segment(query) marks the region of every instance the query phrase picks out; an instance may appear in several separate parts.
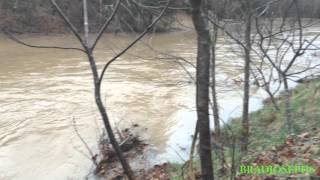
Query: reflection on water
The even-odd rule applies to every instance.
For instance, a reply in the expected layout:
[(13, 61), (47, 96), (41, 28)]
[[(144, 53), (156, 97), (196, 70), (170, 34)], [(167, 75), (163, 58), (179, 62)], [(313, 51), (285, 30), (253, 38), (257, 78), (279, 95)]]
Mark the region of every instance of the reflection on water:
[[(93, 85), (89, 65), (84, 56), (77, 52), (56, 50), (25, 48), (3, 37), (0, 38), (0, 179), (81, 179), (90, 171), (91, 162), (84, 147), (74, 131), (72, 124), (73, 116), (77, 122), (79, 131), (91, 147), (95, 149), (101, 126), (93, 97)], [(103, 85), (103, 95), (113, 123), (122, 128), (130, 126), (135, 123), (140, 124), (146, 131), (141, 132), (159, 155), (153, 160), (179, 160), (185, 157), (193, 134), (196, 116), (194, 102), (194, 86), (179, 64), (172, 59), (160, 58), (153, 58), (159, 55), (140, 43), (110, 67)], [(231, 116), (236, 116), (240, 114), (241, 96), (240, 86), (232, 83), (232, 79), (241, 76), (241, 68), (242, 60), (230, 51), (230, 46), (220, 46), (218, 57), (218, 85), (222, 118), (227, 121)], [(163, 34), (146, 37), (143, 42), (153, 45), (157, 50), (167, 52), (194, 61), (195, 57), (195, 35), (190, 32)], [(101, 43), (95, 53), (100, 67), (118, 51), (128, 43), (132, 36), (108, 34), (102, 38)], [(53, 36), (20, 37), (26, 41), (37, 44), (68, 46), (76, 46), (77, 41), (68, 35), (57, 35)], [(257, 91), (251, 100), (251, 110), (261, 108), (261, 92)], [(187, 64), (186, 69), (194, 73), (194, 69)]]

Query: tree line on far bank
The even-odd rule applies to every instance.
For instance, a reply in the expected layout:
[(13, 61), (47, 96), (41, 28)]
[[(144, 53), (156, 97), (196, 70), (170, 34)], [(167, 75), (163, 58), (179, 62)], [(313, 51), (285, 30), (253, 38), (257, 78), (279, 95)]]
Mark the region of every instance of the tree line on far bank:
[[(49, 1), (43, 0), (2, 0), (0, 3), (0, 28), (4, 28), (9, 27), (13, 30), (19, 33), (61, 33), (67, 31), (62, 20), (61, 20), (57, 11), (52, 6)], [(142, 32), (154, 19), (160, 11), (159, 7), (164, 6), (166, 2), (155, 0), (128, 0), (123, 2), (113, 22), (110, 26), (109, 31), (116, 32)], [(111, 13), (115, 6), (112, 0), (93, 0), (88, 2), (88, 17), (93, 20), (90, 23), (91, 30), (98, 30), (100, 26)], [(169, 31), (173, 28), (175, 13), (190, 13), (190, 5), (187, 0), (173, 0), (167, 12), (158, 24), (154, 27), (154, 31), (163, 32)], [(215, 5), (214, 10), (219, 18), (230, 19), (236, 19), (242, 8), (238, 0), (213, 0)], [(82, 7), (81, 0), (60, 0), (61, 7), (66, 13), (66, 14), (77, 28), (81, 29), (83, 25), (81, 18), (82, 14)], [(305, 0), (299, 4), (302, 16), (308, 18), (320, 18), (320, 1), (316, 0)], [(266, 0), (255, 0), (253, 6), (257, 8), (264, 6)], [(281, 0), (281, 3), (276, 4), (287, 8), (291, 0)], [(279, 8), (271, 5), (267, 11), (276, 13)], [(289, 13), (294, 14), (294, 12)]]
[[(10, 27), (10, 29), (18, 33), (61, 33), (68, 30), (65, 26), (58, 13), (48, 0), (2, 0), (0, 3), (0, 28), (5, 28)], [(114, 20), (110, 26), (108, 31), (119, 32), (143, 32), (154, 20), (161, 11), (158, 7), (165, 6), (165, 1), (151, 0), (130, 0), (128, 1), (123, 1), (120, 6)], [(91, 1), (88, 1), (88, 16), (91, 20), (90, 25), (91, 31), (98, 31), (103, 22), (110, 16), (115, 7), (115, 1), (111, 0), (95, 0)], [(82, 29), (83, 25), (83, 20), (78, 17), (83, 17), (82, 4), (81, 0), (62, 0), (57, 1), (70, 20), (77, 28)], [(168, 31), (171, 27), (173, 22), (172, 18), (174, 14), (173, 10), (168, 10), (161, 20), (152, 30), (158, 32)], [(172, 2), (172, 7), (179, 6), (179, 3)]]

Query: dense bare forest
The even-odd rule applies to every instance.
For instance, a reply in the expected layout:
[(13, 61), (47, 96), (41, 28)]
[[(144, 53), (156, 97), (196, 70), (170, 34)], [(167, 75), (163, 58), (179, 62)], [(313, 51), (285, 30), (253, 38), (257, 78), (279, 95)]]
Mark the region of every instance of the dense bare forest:
[[(19, 1), (5, 0), (0, 2), (1, 13), (0, 16), (2, 20), (1, 22), (1, 26), (14, 28), (18, 32), (23, 33), (27, 32), (36, 33), (61, 32), (65, 32), (66, 30), (63, 25), (63, 21), (59, 17), (58, 13), (52, 6), (49, 1), (33, 1), (35, 0)], [(142, 32), (147, 26), (155, 18), (157, 13), (159, 13), (159, 9), (155, 8), (148, 8), (151, 7), (157, 7), (165, 5), (165, 2), (155, 1), (125, 1), (121, 6), (117, 15), (116, 16), (111, 28), (111, 31), (124, 32)], [(88, 15), (91, 20), (91, 27), (93, 30), (97, 30), (106, 17), (110, 15), (114, 2), (111, 0), (101, 0), (97, 1), (88, 1)], [(82, 6), (80, 0), (71, 0), (69, 1), (61, 1), (61, 7), (70, 18), (70, 20), (74, 23), (77, 28), (81, 27), (83, 23), (80, 17), (82, 16), (82, 11), (78, 11)], [(172, 20), (165, 16), (173, 16), (173, 12), (167, 12), (163, 19), (161, 21), (156, 27), (158, 31), (169, 31)], [(179, 3), (173, 5), (178, 7)]]
[[(0, 18), (2, 19), (0, 27), (10, 27), (20, 33), (38, 33), (61, 32), (65, 32), (66, 30), (63, 25), (63, 21), (59, 17), (58, 13), (52, 7), (49, 1), (33, 0), (4, 0), (0, 2)], [(120, 8), (114, 23), (110, 29), (117, 32), (141, 32), (156, 16), (159, 11), (156, 7), (162, 6), (166, 2), (156, 1), (145, 1), (141, 0), (137, 1), (125, 1)], [(92, 29), (97, 30), (99, 26), (105, 19), (109, 15), (113, 5), (113, 1), (109, 0), (97, 0), (95, 1), (89, 1), (88, 15), (92, 19), (91, 23)], [(167, 12), (166, 16), (161, 21), (157, 26), (157, 31), (169, 31), (174, 20), (174, 16), (176, 13), (189, 12), (190, 5), (188, 5), (187, 1), (173, 1), (172, 4), (171, 12)], [(222, 18), (236, 18), (241, 10), (240, 4), (236, 1), (226, 0), (219, 1), (214, 2), (215, 13)], [(61, 1), (61, 8), (65, 10), (65, 11), (77, 28), (82, 26), (82, 20), (78, 17), (82, 16), (82, 11), (78, 11), (81, 6), (81, 0), (69, 0), (67, 1)], [(302, 16), (308, 18), (320, 18), (320, 2), (316, 0), (306, 0), (299, 4)], [(272, 3), (268, 9), (268, 13), (275, 13), (279, 15), (281, 8), (289, 6), (291, 0), (284, 0), (279, 3), (275, 7)], [(264, 6), (266, 0), (256, 0), (254, 7), (258, 8)], [(289, 13), (294, 14), (294, 12)]]
[(166, 1), (148, 0), (24, 0), (1, 0), (0, 5), (0, 120), (0, 179), (75, 179), (184, 180), (277, 180), (288, 179), (315, 180), (320, 178), (320, 5), (320, 0), (170, 0)]

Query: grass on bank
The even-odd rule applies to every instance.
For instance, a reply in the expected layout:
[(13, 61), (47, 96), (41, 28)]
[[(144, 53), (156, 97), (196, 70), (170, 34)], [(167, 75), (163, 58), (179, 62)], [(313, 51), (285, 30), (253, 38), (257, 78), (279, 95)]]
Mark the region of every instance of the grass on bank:
[[(288, 131), (286, 122), (284, 105), (281, 94), (278, 99), (280, 110), (279, 112), (275, 110), (274, 106), (268, 101), (261, 110), (254, 112), (250, 114), (250, 121), (251, 125), (250, 128), (249, 149), (255, 151), (262, 151), (276, 145), (282, 144), (287, 136), (287, 131)], [(308, 83), (299, 85), (292, 90), (291, 99), (291, 105), (290, 107), (292, 111), (293, 126), (295, 134), (299, 134), (310, 131), (313, 127), (320, 127), (320, 80), (314, 80)], [(240, 126), (240, 121), (232, 121), (232, 126)]]
[[(284, 97), (280, 94), (277, 101), (281, 111), (276, 111), (272, 103), (266, 100), (263, 108), (250, 114), (250, 124), (249, 151), (257, 153), (262, 152), (275, 146), (283, 144), (287, 136), (287, 130), (284, 104), (282, 98)], [(299, 85), (292, 90), (291, 99), (291, 106), (293, 121), (294, 133), (299, 134), (304, 132), (308, 132), (315, 127), (320, 128), (320, 80), (318, 79), (307, 83)], [(230, 121), (229, 126), (236, 137), (239, 138), (241, 131), (241, 123), (240, 119), (235, 119)], [(171, 178), (174, 180), (182, 179), (181, 176), (182, 164), (173, 164), (170, 170)], [(231, 156), (232, 152), (231, 148), (227, 148), (225, 154), (228, 165), (231, 163)], [(218, 160), (214, 158), (215, 170), (216, 172), (218, 170), (220, 165)], [(320, 152), (312, 155), (315, 157), (320, 157)], [(236, 152), (236, 156), (239, 156), (239, 150), (237, 147)], [(222, 131), (228, 131), (225, 126)], [(241, 157), (246, 159), (250, 159), (250, 157)], [(195, 164), (199, 164), (199, 162), (195, 162)], [(240, 157), (236, 157), (237, 160)]]

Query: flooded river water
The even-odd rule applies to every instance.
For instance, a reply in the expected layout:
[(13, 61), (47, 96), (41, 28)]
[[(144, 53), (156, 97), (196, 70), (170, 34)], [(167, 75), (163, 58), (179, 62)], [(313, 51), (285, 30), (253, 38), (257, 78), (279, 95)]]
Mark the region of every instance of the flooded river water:
[[(91, 72), (84, 55), (77, 52), (57, 50), (25, 48), (0, 35), (0, 179), (81, 179), (90, 171), (91, 163), (86, 149), (76, 134), (73, 126), (72, 119), (76, 121), (79, 132), (93, 150), (96, 150), (97, 142), (102, 127), (93, 96), (93, 86)], [(140, 42), (124, 56), (114, 63), (107, 72), (103, 84), (103, 96), (112, 121), (114, 126), (121, 128), (129, 127), (136, 123), (140, 125), (142, 135), (155, 151), (149, 154), (154, 162), (171, 160), (178, 161), (186, 157), (194, 129), (196, 117), (194, 101), (195, 89), (193, 83), (177, 61), (153, 51)], [(225, 121), (232, 117), (239, 115), (241, 111), (241, 86), (234, 83), (237, 78), (241, 77), (242, 59), (230, 51), (230, 46), (220, 45), (218, 57), (218, 87), (222, 117)], [(196, 55), (195, 36), (194, 32), (177, 32), (144, 37), (144, 43), (150, 44), (158, 51), (164, 52), (183, 57), (194, 63)], [(128, 35), (116, 35), (108, 34), (103, 37), (95, 54), (100, 67), (117, 52), (134, 38)], [(52, 35), (50, 36), (20, 36), (23, 40), (35, 44), (58, 45), (71, 47), (78, 43), (70, 35)], [(251, 110), (255, 110), (261, 107), (261, 100), (265, 95), (259, 91), (253, 90), (251, 101)], [(193, 74), (195, 68), (185, 63), (185, 67)]]

